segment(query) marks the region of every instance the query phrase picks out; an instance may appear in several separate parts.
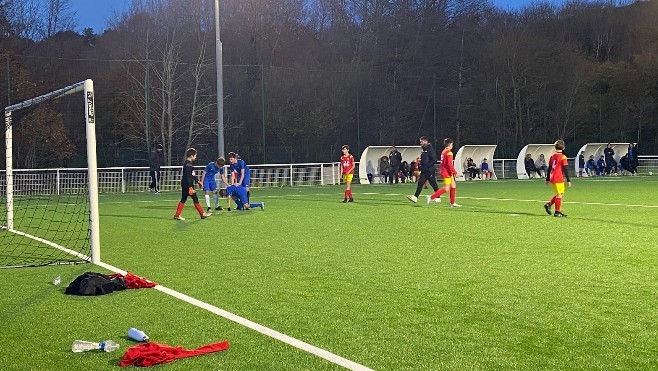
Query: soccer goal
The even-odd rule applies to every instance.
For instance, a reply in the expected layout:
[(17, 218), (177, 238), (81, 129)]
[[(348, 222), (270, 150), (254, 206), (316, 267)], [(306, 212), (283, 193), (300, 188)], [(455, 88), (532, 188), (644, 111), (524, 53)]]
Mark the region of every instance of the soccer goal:
[[(94, 92), (92, 80), (86, 80), (76, 84), (18, 103), (5, 108), (5, 136), (6, 170), (0, 173), (0, 229), (0, 268), (89, 262), (100, 263), (100, 253), (98, 195), (95, 125)], [(86, 125), (88, 171), (66, 172), (55, 169), (36, 169), (14, 164), (24, 163), (23, 159), (30, 154), (23, 143), (30, 142), (30, 131), (23, 127), (25, 117), (39, 109), (40, 104), (79, 92), (84, 92), (84, 101), (80, 100), (78, 108), (80, 125)], [(14, 139), (18, 139), (21, 147), (14, 147)], [(38, 164), (38, 158), (32, 162)]]

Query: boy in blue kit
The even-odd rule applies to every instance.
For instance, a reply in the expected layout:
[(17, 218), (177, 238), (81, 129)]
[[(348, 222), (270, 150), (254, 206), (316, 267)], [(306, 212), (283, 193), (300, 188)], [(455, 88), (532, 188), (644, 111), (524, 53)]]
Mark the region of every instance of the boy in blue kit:
[(228, 155), (230, 166), (229, 172), (232, 173), (237, 172), (237, 182), (234, 178), (233, 182), (244, 187), (247, 193), (247, 200), (249, 199), (250, 179), (250, 172), (248, 167), (244, 160), (238, 158), (237, 154), (231, 151)]
[(227, 201), (228, 211), (231, 211), (231, 200), (235, 200), (238, 210), (248, 210), (253, 207), (259, 207), (264, 211), (264, 202), (258, 203), (249, 203), (246, 188), (242, 186), (233, 184), (227, 187), (226, 190), (221, 190), (220, 194), (227, 196)]
[(214, 196), (214, 200), (215, 210), (223, 210), (219, 204), (219, 197), (217, 184), (215, 178), (215, 176), (218, 172), (222, 177), (224, 172), (223, 167), (225, 164), (225, 160), (222, 156), (214, 162), (208, 163), (203, 172), (201, 181), (205, 192), (205, 199), (207, 207), (207, 211), (210, 212), (211, 208), (210, 199), (211, 192)]

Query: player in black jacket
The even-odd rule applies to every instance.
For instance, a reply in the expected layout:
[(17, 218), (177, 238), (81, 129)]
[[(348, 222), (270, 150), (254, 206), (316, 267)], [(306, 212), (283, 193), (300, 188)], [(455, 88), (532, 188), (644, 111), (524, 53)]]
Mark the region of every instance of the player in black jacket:
[[(437, 155), (431, 144), (425, 136), (420, 138), (420, 142), (422, 149), (419, 168), (420, 174), (418, 178), (418, 182), (417, 189), (414, 195), (406, 197), (412, 202), (416, 203), (426, 181), (431, 185), (435, 193), (439, 188), (436, 179), (436, 169)], [(440, 201), (440, 198), (435, 199)]]
[(204, 213), (194, 189), (194, 185), (197, 184), (202, 187), (200, 180), (194, 175), (192, 162), (197, 158), (197, 151), (193, 148), (189, 148), (186, 152), (187, 157), (182, 170), (181, 186), (182, 192), (182, 196), (173, 219), (180, 220), (186, 220), (181, 215), (182, 210), (188, 197), (192, 197), (196, 209), (202, 220), (213, 214), (208, 213)]

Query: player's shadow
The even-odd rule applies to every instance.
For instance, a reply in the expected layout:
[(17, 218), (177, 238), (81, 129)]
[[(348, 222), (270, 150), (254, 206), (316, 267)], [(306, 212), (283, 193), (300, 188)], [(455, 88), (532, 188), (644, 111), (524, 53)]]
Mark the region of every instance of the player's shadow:
[(511, 216), (509, 215), (520, 216), (543, 217), (549, 217), (545, 212), (543, 213), (521, 212), (516, 210), (512, 211), (498, 210), (489, 209), (478, 206), (464, 206), (466, 207), (456, 208), (454, 212), (461, 212), (495, 214), (504, 215)]

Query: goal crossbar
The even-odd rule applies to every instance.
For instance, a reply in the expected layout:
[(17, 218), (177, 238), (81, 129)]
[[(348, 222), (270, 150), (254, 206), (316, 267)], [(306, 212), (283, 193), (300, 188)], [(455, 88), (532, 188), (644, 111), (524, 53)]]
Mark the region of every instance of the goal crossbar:
[[(100, 245), (98, 195), (98, 183), (97, 168), (95, 122), (94, 89), (92, 80), (88, 79), (77, 83), (10, 106), (5, 108), (5, 133), (6, 155), (6, 213), (7, 219), (6, 224), (3, 228), (10, 232), (21, 235), (55, 248), (59, 249), (84, 260), (90, 260), (94, 264), (100, 263)], [(12, 113), (45, 101), (76, 93), (84, 90), (85, 118), (87, 145), (88, 179), (89, 193), (89, 221), (91, 258), (39, 237), (23, 232), (14, 229), (14, 210), (13, 145)]]

